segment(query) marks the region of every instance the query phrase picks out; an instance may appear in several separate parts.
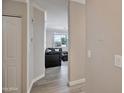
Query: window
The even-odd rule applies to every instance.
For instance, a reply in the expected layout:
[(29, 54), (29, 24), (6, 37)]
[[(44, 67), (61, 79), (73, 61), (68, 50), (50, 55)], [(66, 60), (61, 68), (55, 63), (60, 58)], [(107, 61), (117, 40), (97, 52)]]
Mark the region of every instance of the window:
[(60, 33), (54, 33), (54, 44), (53, 42), (55, 48), (56, 47), (67, 47), (68, 39), (67, 35), (68, 36), (65, 32), (64, 34)]

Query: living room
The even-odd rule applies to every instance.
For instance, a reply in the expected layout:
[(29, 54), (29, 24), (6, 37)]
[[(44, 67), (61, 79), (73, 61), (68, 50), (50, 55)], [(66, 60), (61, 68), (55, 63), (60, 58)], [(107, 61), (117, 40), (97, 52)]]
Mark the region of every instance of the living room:
[[(50, 66), (50, 64), (49, 66), (47, 65), (51, 62), (48, 62), (47, 61), (51, 60), (49, 61), (52, 61), (53, 58), (53, 62), (54, 61), (56, 60), (57, 62), (57, 56), (54, 56), (51, 58), (47, 56), (50, 55), (48, 56), (53, 55), (55, 55), (58, 51), (60, 53), (60, 57), (59, 57), (62, 62), (68, 61), (68, 33), (67, 29), (59, 29), (47, 28), (46, 35), (46, 52), (45, 57), (46, 55), (46, 64), (49, 68)], [(57, 63), (56, 65), (53, 63), (55, 62), (51, 63), (51, 66), (57, 66)], [(60, 64), (61, 66), (61, 61)]]

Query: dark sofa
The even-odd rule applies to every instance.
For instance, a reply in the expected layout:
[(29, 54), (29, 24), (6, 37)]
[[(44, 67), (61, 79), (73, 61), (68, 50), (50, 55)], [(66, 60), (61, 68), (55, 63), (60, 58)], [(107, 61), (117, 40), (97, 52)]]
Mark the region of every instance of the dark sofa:
[(62, 60), (64, 61), (68, 61), (68, 52), (67, 51), (63, 51), (62, 54)]
[(46, 68), (58, 66), (61, 66), (62, 50), (62, 48), (47, 48), (45, 52), (45, 66)]

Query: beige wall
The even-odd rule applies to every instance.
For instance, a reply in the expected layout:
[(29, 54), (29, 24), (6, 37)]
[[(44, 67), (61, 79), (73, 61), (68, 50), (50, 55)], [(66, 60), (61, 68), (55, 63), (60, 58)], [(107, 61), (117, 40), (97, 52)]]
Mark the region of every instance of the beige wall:
[(85, 78), (85, 73), (84, 69), (85, 65), (84, 67), (85, 61), (85, 8), (83, 4), (78, 3), (71, 1), (70, 0), (69, 11), (69, 38), (70, 36), (69, 41), (69, 47), (70, 45), (69, 50), (69, 82), (75, 81), (77, 80), (81, 80)]
[(115, 54), (122, 55), (121, 52), (122, 51), (121, 48), (122, 48), (121, 41), (122, 37), (121, 36), (122, 33), (121, 28), (121, 0), (87, 0), (86, 12), (87, 22), (86, 20), (87, 42), (87, 49), (91, 50), (92, 55), (90, 59), (89, 57), (87, 60), (86, 66), (87, 88), (87, 93), (121, 93), (121, 86), (122, 78), (121, 68), (114, 66), (114, 56)]
[(27, 64), (26, 65), (27, 60), (26, 56), (27, 52), (27, 8), (26, 3), (22, 3), (14, 1), (8, 0), (3, 0), (3, 12), (2, 10), (3, 15), (7, 15), (18, 16), (22, 17), (22, 53), (23, 57), (22, 55), (22, 61), (23, 61), (22, 65), (23, 69), (22, 67), (23, 72), (22, 75), (23, 73), (22, 80), (23, 78), (22, 82), (23, 80), (22, 84), (23, 83), (22, 85), (23, 89), (23, 93), (26, 93), (26, 70), (27, 72), (26, 68)]

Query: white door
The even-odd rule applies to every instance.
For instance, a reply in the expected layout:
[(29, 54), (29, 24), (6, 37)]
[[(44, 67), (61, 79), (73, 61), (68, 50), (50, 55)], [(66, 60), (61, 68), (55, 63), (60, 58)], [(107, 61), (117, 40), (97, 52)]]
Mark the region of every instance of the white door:
[(13, 17), (11, 17), (3, 16), (3, 50), (2, 48), (3, 52), (3, 81), (2, 79), (3, 83), (3, 92), (6, 93), (21, 93), (21, 41), (22, 43), (21, 38), (21, 18)]
[(45, 48), (45, 13), (42, 11), (34, 7), (33, 10), (33, 36), (34, 40), (33, 38), (34, 43), (33, 41), (34, 49), (34, 63), (35, 61), (34, 66), (34, 76), (35, 78), (44, 76), (45, 72), (45, 51), (44, 52)]

